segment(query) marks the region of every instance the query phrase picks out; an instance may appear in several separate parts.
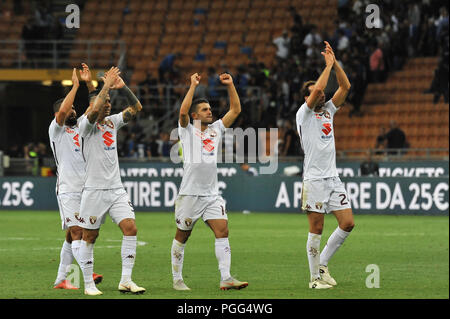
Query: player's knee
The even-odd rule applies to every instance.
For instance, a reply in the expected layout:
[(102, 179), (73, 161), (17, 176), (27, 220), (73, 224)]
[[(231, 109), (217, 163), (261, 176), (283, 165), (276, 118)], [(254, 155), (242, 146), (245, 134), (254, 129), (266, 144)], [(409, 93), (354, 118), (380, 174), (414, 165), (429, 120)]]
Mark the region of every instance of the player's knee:
[(349, 221), (349, 222), (344, 223), (339, 227), (343, 230), (347, 232), (351, 232), (355, 225), (353, 221)]
[(70, 234), (72, 241), (75, 240), (80, 240), (82, 237), (83, 231), (84, 230), (80, 227), (75, 226), (70, 229)]
[(84, 241), (88, 242), (89, 243), (94, 244), (99, 234), (98, 230), (94, 230), (96, 231), (83, 231), (82, 237)]
[(216, 234), (216, 238), (228, 238), (229, 234), (229, 232), (228, 228), (224, 229), (223, 229), (216, 231), (215, 236)]
[(130, 223), (123, 227), (122, 230), (124, 235), (127, 236), (136, 236), (137, 234), (137, 228), (135, 224), (134, 223)]

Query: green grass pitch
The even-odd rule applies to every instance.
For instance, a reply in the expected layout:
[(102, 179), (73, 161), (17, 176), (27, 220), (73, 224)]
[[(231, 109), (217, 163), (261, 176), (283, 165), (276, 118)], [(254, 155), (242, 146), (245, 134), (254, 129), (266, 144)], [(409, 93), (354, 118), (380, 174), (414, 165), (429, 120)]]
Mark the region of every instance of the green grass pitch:
[[(119, 229), (108, 217), (101, 229), (95, 250), (95, 272), (104, 274), (104, 281), (97, 286), (105, 295), (97, 297), (84, 297), (83, 290), (69, 291), (51, 289), (58, 269), (60, 248), (65, 234), (60, 228), (59, 212), (25, 211), (0, 211), (0, 298), (113, 298), (216, 299), (314, 299), (345, 298), (369, 299), (449, 298), (449, 217), (355, 215), (355, 229), (328, 265), (330, 272), (339, 284), (335, 288), (323, 291), (315, 291), (308, 288), (309, 272), (305, 247), (308, 230), (306, 217), (302, 214), (253, 213), (246, 215), (239, 213), (229, 213), (230, 239), (232, 254), (231, 272), (237, 279), (249, 281), (249, 286), (244, 290), (219, 291), (219, 273), (214, 251), (214, 239), (212, 231), (199, 220), (186, 247), (183, 273), (185, 281), (192, 290), (188, 292), (174, 291), (171, 286), (170, 248), (175, 231), (175, 225), (172, 213), (136, 213), (139, 243), (133, 275), (134, 281), (148, 289), (144, 295), (123, 295), (116, 290), (121, 273), (120, 247), (122, 235)], [(365, 271), (369, 264), (376, 264), (379, 268), (380, 288), (366, 288), (366, 279), (371, 273)], [(337, 225), (333, 216), (326, 216), (321, 248)]]

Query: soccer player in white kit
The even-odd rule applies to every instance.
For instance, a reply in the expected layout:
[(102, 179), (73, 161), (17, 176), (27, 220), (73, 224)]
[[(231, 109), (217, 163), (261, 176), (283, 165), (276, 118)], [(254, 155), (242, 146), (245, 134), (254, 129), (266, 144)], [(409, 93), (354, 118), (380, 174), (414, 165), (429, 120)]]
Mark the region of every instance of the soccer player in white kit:
[[(297, 128), (305, 155), (303, 165), (302, 209), (306, 211), (309, 223), (309, 232), (307, 242), (307, 253), (311, 277), (310, 278), (309, 288), (318, 289), (326, 289), (335, 286), (336, 282), (331, 276), (328, 270), (328, 263), (330, 259), (336, 252), (350, 233), (354, 226), (353, 214), (344, 185), (339, 178), (336, 167), (336, 157), (333, 122), (334, 114), (344, 102), (350, 88), (350, 83), (342, 68), (336, 60), (331, 46), (325, 41), (326, 49), (322, 54), (327, 65), (317, 81), (308, 81), (303, 86), (302, 93), (306, 102), (300, 107), (296, 115)], [(329, 238), (327, 244), (320, 254), (320, 244), (324, 221), (324, 213), (334, 213), (339, 225)], [(324, 91), (332, 68), (334, 68), (339, 86), (332, 99), (326, 102)]]
[[(82, 139), (82, 153), (86, 161), (86, 179), (82, 193), (80, 215), (83, 232), (79, 256), (85, 284), (85, 295), (99, 295), (103, 294), (96, 287), (92, 277), (94, 262), (93, 250), (95, 241), (98, 236), (100, 226), (105, 220), (107, 212), (123, 233), (121, 253), (122, 261), (122, 275), (117, 289), (122, 292), (129, 292), (137, 294), (145, 292), (145, 288), (138, 286), (130, 279), (136, 256), (137, 233), (134, 210), (127, 194), (122, 184), (120, 176), (117, 148), (117, 131), (128, 122), (142, 109), (142, 105), (120, 77), (120, 70), (113, 66), (104, 76), (104, 85), (95, 100), (92, 109), (80, 123), (80, 135)], [(111, 89), (119, 89), (127, 98), (129, 105), (124, 111), (110, 116), (111, 106), (108, 92)]]
[[(185, 245), (197, 220), (201, 218), (213, 230), (215, 237), (215, 252), (221, 277), (219, 288), (223, 290), (245, 288), (249, 282), (242, 282), (230, 276), (231, 258), (231, 252), (228, 237), (228, 221), (224, 199), (219, 195), (217, 181), (217, 150), (222, 136), (226, 128), (231, 126), (241, 112), (239, 97), (234, 86), (231, 75), (224, 73), (220, 75), (220, 80), (227, 88), (230, 100), (230, 109), (223, 118), (212, 123), (213, 118), (209, 102), (205, 99), (198, 99), (193, 101), (194, 92), (200, 81), (201, 77), (196, 73), (191, 76), (190, 87), (180, 107), (178, 132), (183, 152), (184, 172), (178, 196), (175, 205), (175, 221), (177, 227), (171, 250), (171, 257), (173, 281), (173, 289), (178, 290), (190, 290), (183, 281), (182, 273)], [(190, 122), (190, 115), (194, 121), (194, 126)]]
[[(73, 86), (66, 97), (55, 102), (53, 107), (55, 116), (49, 127), (49, 136), (50, 144), (55, 160), (57, 167), (57, 174), (56, 193), (62, 224), (62, 229), (66, 230), (66, 238), (63, 244), (60, 254), (60, 262), (57, 277), (54, 284), (54, 288), (59, 289), (79, 289), (74, 286), (66, 279), (69, 266), (72, 264), (74, 258), (78, 263), (78, 253), (80, 245), (82, 233), (82, 228), (78, 226), (81, 197), (81, 191), (84, 184), (85, 174), (85, 163), (82, 157), (81, 152), (78, 124), (85, 115), (82, 115), (77, 121), (77, 115), (73, 105), (76, 93), (79, 87), (79, 81), (74, 67), (72, 77)], [(79, 71), (81, 79), (85, 81), (90, 92), (94, 90), (89, 69), (87, 65), (83, 63), (83, 69)], [(94, 273), (93, 278), (96, 283), (100, 283), (103, 276)]]

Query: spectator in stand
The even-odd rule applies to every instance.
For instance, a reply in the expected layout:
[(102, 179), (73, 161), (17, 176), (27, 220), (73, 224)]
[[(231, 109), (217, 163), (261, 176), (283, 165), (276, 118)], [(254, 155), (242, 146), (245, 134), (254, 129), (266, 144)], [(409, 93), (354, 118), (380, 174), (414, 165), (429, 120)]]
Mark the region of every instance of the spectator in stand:
[(297, 133), (294, 129), (291, 121), (286, 119), (285, 124), (285, 132), (283, 138), (283, 146), (281, 152), (281, 156), (294, 156), (298, 155), (298, 151), (300, 143), (300, 141)]
[(151, 135), (146, 141), (145, 146), (145, 151), (146, 155), (148, 158), (155, 157), (159, 157), (160, 155), (158, 151), (158, 149), (159, 147), (157, 142), (155, 141), (157, 140), (155, 135)]
[(409, 25), (409, 46), (410, 56), (413, 56), (417, 47), (417, 43), (419, 38), (419, 30), (421, 15), (419, 5), (416, 3), (411, 2), (409, 3), (408, 4), (408, 12), (407, 10)]
[(382, 150), (384, 151), (387, 147), (386, 129), (383, 125), (381, 128), (380, 126), (380, 132), (376, 139), (376, 143), (375, 148), (376, 150), (380, 150), (375, 152), (376, 155), (381, 155), (383, 154)]
[(322, 38), (320, 34), (317, 29), (317, 25), (311, 25), (310, 27), (310, 31), (305, 37), (303, 41), (303, 43), (306, 47), (306, 57), (310, 57), (314, 55), (314, 51), (317, 51), (318, 46), (322, 44)]
[(440, 17), (435, 21), (436, 31), (436, 37), (439, 41), (441, 37), (443, 32), (447, 31), (448, 34), (449, 20), (449, 18), (447, 8), (445, 7), (441, 7), (440, 10)]
[(170, 152), (172, 145), (172, 144), (170, 141), (170, 137), (169, 133), (165, 132), (161, 132), (160, 135), (160, 139), (158, 142), (160, 151), (158, 152), (161, 156), (166, 157), (170, 157)]
[(337, 47), (338, 52), (341, 52), (347, 50), (349, 47), (349, 40), (344, 31), (343, 30), (339, 30), (338, 32)]
[(126, 142), (126, 146), (127, 148), (126, 152), (126, 156), (132, 158), (136, 158), (138, 157), (137, 148), (136, 134), (131, 132), (130, 137)]
[(280, 60), (286, 60), (289, 54), (290, 39), (288, 35), (288, 31), (287, 30), (283, 30), (283, 32), (281, 36), (275, 38), (273, 41), (274, 46), (277, 48), (276, 57)]
[(208, 71), (208, 96), (212, 99), (218, 98), (219, 97), (219, 93), (217, 90), (217, 86), (218, 88), (220, 83), (219, 76), (214, 67), (209, 67), (207, 73)]
[[(391, 120), (390, 123), (390, 130), (386, 133), (387, 147), (389, 149), (398, 149), (407, 148), (407, 142), (405, 133), (399, 128), (395, 120)], [(395, 151), (389, 151), (389, 154), (396, 154), (399, 152)]]
[(379, 166), (377, 162), (373, 161), (372, 156), (372, 152), (369, 150), (367, 153), (367, 157), (365, 161), (363, 161), (360, 165), (360, 170), (361, 176), (379, 176)]
[(170, 74), (176, 72), (176, 66), (175, 64), (176, 60), (181, 58), (181, 53), (179, 52), (175, 52), (177, 53), (171, 53), (165, 56), (161, 62), (159, 68), (159, 78), (160, 80), (165, 78), (165, 73), (169, 73)]
[(381, 82), (383, 82), (382, 81), (384, 77), (384, 71), (385, 67), (384, 62), (383, 52), (381, 48), (379, 43), (378, 42), (376, 47), (372, 45), (371, 47), (370, 62), (371, 80), (376, 83)]

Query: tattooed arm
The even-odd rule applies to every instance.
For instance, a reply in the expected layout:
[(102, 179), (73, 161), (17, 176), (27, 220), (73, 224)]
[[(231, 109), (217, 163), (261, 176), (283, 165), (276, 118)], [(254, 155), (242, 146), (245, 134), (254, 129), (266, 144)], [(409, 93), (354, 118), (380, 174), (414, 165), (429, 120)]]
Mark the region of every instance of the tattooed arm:
[(141, 111), (142, 110), (142, 106), (140, 102), (131, 90), (125, 85), (121, 90), (126, 97), (128, 101), (129, 105), (122, 113), (123, 113), (123, 119), (125, 123), (129, 122), (130, 120), (136, 116), (137, 112)]
[(128, 104), (128, 106), (124, 109), (122, 113), (123, 115), (123, 120), (126, 124), (127, 123), (136, 116), (137, 112), (141, 111), (142, 110), (142, 106), (140, 102), (134, 94), (126, 85), (121, 77), (119, 76), (115, 82), (111, 89), (117, 89), (126, 97)]

